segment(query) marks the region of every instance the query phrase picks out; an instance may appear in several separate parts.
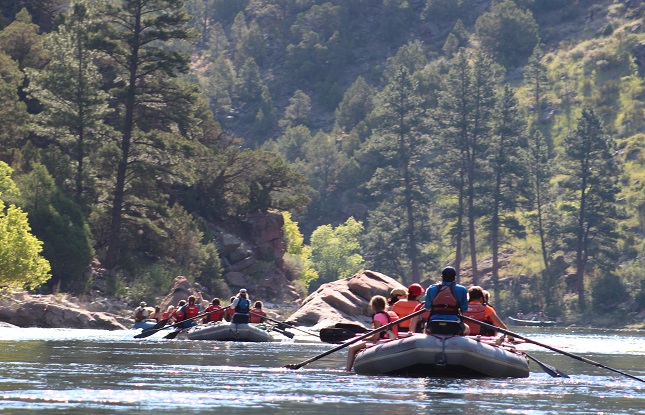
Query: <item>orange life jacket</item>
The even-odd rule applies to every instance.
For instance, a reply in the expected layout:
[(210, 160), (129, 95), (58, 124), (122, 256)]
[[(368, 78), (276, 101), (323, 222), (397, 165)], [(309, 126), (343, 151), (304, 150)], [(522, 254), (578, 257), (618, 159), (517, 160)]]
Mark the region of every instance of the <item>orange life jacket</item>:
[[(417, 307), (420, 303), (415, 300), (399, 300), (393, 305), (392, 310), (397, 314), (399, 318), (402, 318), (409, 315), (414, 312)], [(410, 325), (411, 319), (409, 319), (398, 324), (402, 328), (409, 329)]]
[[(476, 320), (484, 322), (486, 317), (486, 306), (482, 303), (469, 303), (468, 310), (463, 314)], [(463, 322), (470, 327), (470, 335), (476, 335), (481, 334), (481, 325), (467, 320)]]
[(453, 291), (455, 283), (454, 282), (448, 285), (437, 284), (439, 287), (438, 291), (431, 304), (431, 315), (437, 314), (452, 315), (459, 315), (459, 303)]
[(252, 309), (250, 313), (250, 323), (261, 323), (262, 321), (262, 316), (266, 316), (266, 313), (260, 309)]

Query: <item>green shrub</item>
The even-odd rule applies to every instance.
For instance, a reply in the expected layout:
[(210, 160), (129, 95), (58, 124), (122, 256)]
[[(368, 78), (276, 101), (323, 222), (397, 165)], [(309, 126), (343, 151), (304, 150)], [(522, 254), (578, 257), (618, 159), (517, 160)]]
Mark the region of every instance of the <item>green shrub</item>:
[(628, 290), (619, 277), (612, 275), (606, 275), (596, 279), (592, 285), (592, 302), (594, 309), (602, 312), (605, 311), (612, 311), (619, 305), (630, 299), (630, 296)]

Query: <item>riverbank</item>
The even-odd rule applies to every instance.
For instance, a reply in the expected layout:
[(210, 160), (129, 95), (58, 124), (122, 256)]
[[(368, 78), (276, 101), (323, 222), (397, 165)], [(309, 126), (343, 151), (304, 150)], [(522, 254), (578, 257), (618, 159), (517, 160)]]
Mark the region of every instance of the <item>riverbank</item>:
[[(0, 295), (0, 326), (63, 328), (97, 328), (111, 330), (129, 329), (134, 322), (133, 315), (133, 307), (121, 299), (112, 297), (81, 298), (65, 293), (42, 295), (25, 292), (6, 292)], [(608, 315), (593, 315), (587, 314), (583, 316), (569, 315), (556, 327), (603, 329), (645, 330), (645, 311), (627, 318)], [(270, 318), (282, 321), (305, 314), (309, 315), (313, 313), (305, 307), (301, 308), (299, 304), (287, 303), (281, 304), (265, 302), (264, 309)], [(317, 298), (310, 298), (308, 302), (320, 313), (315, 319), (320, 319), (325, 313), (318, 300), (322, 298), (329, 302), (330, 292), (346, 298), (342, 290), (335, 286), (330, 290), (319, 290)], [(331, 303), (333, 309), (343, 308), (347, 311), (347, 304)], [(352, 313), (361, 313), (362, 305), (353, 305), (356, 309)], [(311, 325), (304, 321), (297, 323), (304, 326)], [(363, 324), (368, 325), (367, 316), (362, 316), (366, 320)], [(329, 315), (328, 319), (338, 318), (334, 315)], [(512, 330), (518, 328), (510, 326)]]

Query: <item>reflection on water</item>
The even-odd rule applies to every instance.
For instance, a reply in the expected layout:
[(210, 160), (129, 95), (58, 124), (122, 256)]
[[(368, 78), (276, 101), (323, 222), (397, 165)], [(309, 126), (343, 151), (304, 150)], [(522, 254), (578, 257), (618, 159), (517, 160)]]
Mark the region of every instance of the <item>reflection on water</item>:
[[(570, 375), (570, 379), (550, 378), (533, 363), (529, 379), (451, 379), (362, 376), (343, 372), (347, 352), (341, 350), (297, 370), (282, 369), (285, 364), (302, 362), (335, 346), (314, 341), (306, 336), (283, 342), (258, 344), (250, 343), (162, 340), (163, 333), (144, 339), (133, 339), (134, 332), (110, 332), (89, 330), (22, 329), (0, 329), (0, 414), (268, 414), (311, 414), (320, 415), (400, 413), (411, 414), (468, 414), (479, 411), (486, 413), (545, 414), (645, 414), (645, 384), (528, 343), (520, 346), (537, 358)], [(520, 332), (525, 336), (640, 377), (645, 377), (645, 332), (532, 329)]]

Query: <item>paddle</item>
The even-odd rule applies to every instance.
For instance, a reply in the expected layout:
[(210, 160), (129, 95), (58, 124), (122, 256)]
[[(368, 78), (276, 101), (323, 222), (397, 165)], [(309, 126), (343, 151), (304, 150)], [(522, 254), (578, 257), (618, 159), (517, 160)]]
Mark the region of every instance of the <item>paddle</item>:
[(583, 362), (615, 372), (641, 382), (645, 382), (645, 380), (610, 367), (606, 366), (594, 361), (581, 356), (576, 355), (556, 348), (536, 341), (521, 335), (487, 323), (462, 315), (461, 318), (495, 330), (513, 337), (518, 338), (553, 351), (567, 356)]
[(557, 377), (568, 378), (570, 377), (553, 366), (548, 365), (525, 352), (524, 354), (530, 359), (537, 363), (542, 369), (542, 370), (548, 374), (553, 377)]
[(325, 352), (314, 357), (306, 360), (297, 364), (289, 364), (284, 367), (286, 368), (296, 370), (310, 363), (342, 349), (352, 344), (370, 337), (377, 333), (387, 330), (403, 321), (407, 320), (426, 311), (423, 307), (421, 310), (416, 311), (409, 315), (389, 323), (367, 332)]
[[(154, 329), (154, 328), (142, 331), (142, 332), (134, 336), (134, 338), (145, 338), (150, 336), (157, 332), (166, 328), (176, 327), (182, 324), (187, 321), (191, 321), (204, 316), (209, 315), (216, 311), (221, 311), (219, 310), (215, 310), (208, 312), (201, 313), (189, 319), (183, 320), (174, 324)], [(175, 337), (180, 330), (175, 331), (173, 337), (169, 337), (171, 333), (163, 337), (171, 339)], [(222, 309), (227, 309), (231, 306), (227, 306)]]
[[(277, 324), (277, 328), (284, 331), (285, 328), (289, 328), (300, 331), (304, 333), (315, 337), (319, 337), (319, 335), (299, 328), (288, 323), (273, 319), (265, 315), (263, 315), (250, 311), (250, 314), (252, 314), (268, 320)], [(293, 336), (289, 337), (293, 339)]]

